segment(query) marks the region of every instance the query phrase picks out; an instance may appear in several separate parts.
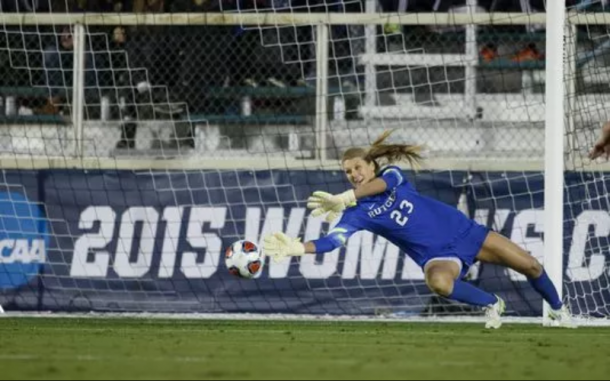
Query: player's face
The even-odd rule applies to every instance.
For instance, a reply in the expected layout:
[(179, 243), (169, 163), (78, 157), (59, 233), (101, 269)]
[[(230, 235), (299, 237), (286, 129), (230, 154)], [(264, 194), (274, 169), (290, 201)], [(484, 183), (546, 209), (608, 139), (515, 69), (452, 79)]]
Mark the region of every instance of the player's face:
[(375, 168), (374, 163), (367, 163), (364, 159), (360, 158), (355, 158), (353, 159), (343, 160), (343, 168), (346, 175), (349, 181), (355, 189), (362, 185), (373, 180), (375, 177)]

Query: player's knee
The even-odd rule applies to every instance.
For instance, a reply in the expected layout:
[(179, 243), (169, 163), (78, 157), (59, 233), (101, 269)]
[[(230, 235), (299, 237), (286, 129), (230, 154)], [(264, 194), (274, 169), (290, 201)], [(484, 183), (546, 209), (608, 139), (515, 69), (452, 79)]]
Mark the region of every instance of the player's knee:
[(447, 297), (452, 293), (454, 280), (449, 276), (445, 274), (431, 274), (426, 280), (428, 287), (435, 293), (439, 295)]
[(542, 274), (543, 270), (543, 268), (541, 264), (536, 259), (532, 257), (527, 266), (522, 273), (529, 278), (537, 278)]

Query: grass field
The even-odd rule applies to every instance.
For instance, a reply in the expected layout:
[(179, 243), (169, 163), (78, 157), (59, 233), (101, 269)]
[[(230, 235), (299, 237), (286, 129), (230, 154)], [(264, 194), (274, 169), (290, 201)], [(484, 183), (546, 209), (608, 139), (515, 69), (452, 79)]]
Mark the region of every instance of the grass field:
[(552, 329), (520, 324), (506, 325), (497, 331), (487, 331), (479, 324), (362, 323), (180, 320), (0, 318), (0, 379), (303, 379), (606, 379), (610, 379), (610, 328)]

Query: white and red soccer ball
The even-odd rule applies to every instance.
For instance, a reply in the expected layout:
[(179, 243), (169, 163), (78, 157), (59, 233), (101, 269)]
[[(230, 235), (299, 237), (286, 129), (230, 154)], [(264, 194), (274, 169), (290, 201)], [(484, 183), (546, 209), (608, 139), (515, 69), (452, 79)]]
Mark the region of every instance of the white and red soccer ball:
[(250, 279), (258, 278), (262, 274), (265, 261), (262, 252), (256, 244), (247, 240), (238, 240), (228, 247), (225, 253), (225, 263), (228, 270), (231, 274), (241, 278)]

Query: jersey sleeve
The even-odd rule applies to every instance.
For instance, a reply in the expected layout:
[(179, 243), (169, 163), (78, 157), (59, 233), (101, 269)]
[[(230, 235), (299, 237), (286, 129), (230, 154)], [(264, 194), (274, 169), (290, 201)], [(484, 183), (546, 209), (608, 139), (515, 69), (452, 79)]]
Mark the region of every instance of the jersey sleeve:
[(331, 230), (329, 231), (328, 235), (317, 240), (312, 241), (316, 248), (316, 253), (324, 253), (332, 251), (340, 247), (344, 246), (348, 239), (356, 232), (361, 230), (352, 223), (344, 215), (340, 222)]
[(405, 179), (402, 171), (399, 167), (395, 166), (389, 166), (382, 171), (381, 176), (387, 184), (387, 189), (393, 189), (405, 182)]

